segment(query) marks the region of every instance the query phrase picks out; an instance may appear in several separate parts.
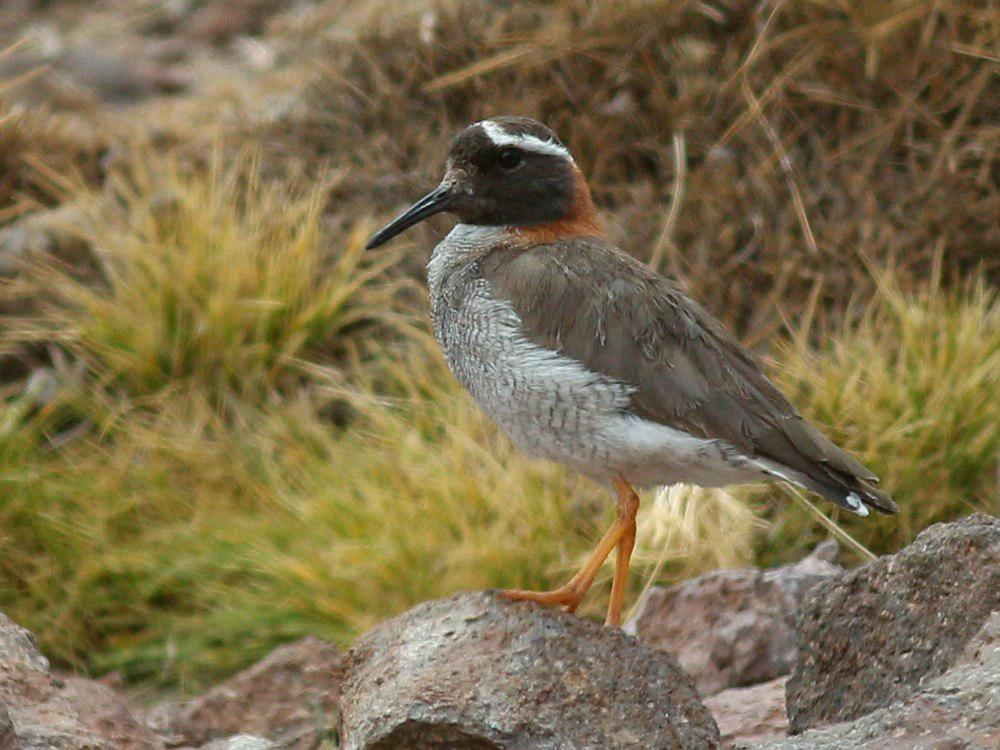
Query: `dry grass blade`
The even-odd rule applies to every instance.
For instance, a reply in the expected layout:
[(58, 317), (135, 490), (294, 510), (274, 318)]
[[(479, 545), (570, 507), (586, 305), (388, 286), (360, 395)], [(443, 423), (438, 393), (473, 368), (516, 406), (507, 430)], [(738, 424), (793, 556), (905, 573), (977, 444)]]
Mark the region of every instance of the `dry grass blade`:
[(783, 489), (792, 496), (796, 503), (817, 519), (835, 538), (843, 542), (863, 559), (869, 561), (877, 559), (876, 555), (855, 538), (846, 530), (830, 518), (814, 503), (795, 487), (788, 485), (783, 485)]
[(757, 119), (778, 156), (781, 168), (784, 173), (790, 194), (792, 198), (801, 229), (806, 241), (806, 246), (810, 253), (815, 256), (819, 251), (806, 211), (802, 195), (797, 184), (793, 166), (786, 150), (773, 126), (764, 113), (762, 105), (752, 91), (748, 82), (744, 79), (742, 83), (744, 93), (753, 111), (757, 113)]
[[(538, 56), (538, 49), (533, 45), (527, 44), (504, 51), (493, 56), (476, 62), (459, 70), (438, 77), (424, 84), (423, 88), (426, 93), (433, 93), (470, 80), (486, 74), (494, 72), (513, 65), (530, 56)], [(538, 64), (537, 58), (534, 63)]]
[(649, 265), (659, 271), (664, 253), (669, 252), (670, 269), (675, 278), (683, 278), (678, 259), (678, 249), (673, 238), (678, 218), (684, 203), (687, 166), (686, 143), (684, 133), (673, 133), (673, 145), (675, 169), (675, 179), (669, 209), (665, 217), (658, 237), (649, 257)]

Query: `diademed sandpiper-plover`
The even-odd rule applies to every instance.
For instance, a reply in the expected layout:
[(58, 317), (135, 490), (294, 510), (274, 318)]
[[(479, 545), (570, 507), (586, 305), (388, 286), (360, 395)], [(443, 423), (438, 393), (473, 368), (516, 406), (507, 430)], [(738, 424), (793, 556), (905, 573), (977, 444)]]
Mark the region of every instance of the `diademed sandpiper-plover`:
[(606, 623), (620, 624), (639, 501), (633, 487), (684, 482), (707, 487), (780, 480), (806, 488), (857, 514), (898, 512), (889, 496), (875, 489), (876, 476), (808, 423), (765, 376), (751, 356), (706, 312), (670, 281), (612, 245), (602, 231), (585, 178), (567, 149), (547, 126), (528, 118), (507, 116), (484, 120), (468, 127), (453, 140), (441, 184), (371, 238), (367, 247), (378, 246), (425, 218), (447, 210), (461, 221), (435, 248), (427, 269), (434, 331), (454, 376), (521, 449), (613, 485), (618, 495), (618, 516), (582, 568), (566, 585), (549, 592), (506, 590), (505, 597), (576, 609), (610, 552), (618, 550)]

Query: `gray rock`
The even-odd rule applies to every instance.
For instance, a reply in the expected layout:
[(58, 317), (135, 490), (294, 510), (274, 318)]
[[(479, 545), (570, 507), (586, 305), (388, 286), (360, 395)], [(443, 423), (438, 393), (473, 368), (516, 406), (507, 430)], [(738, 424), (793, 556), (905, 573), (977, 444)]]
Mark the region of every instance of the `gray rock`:
[(748, 687), (725, 689), (705, 699), (705, 704), (712, 713), (719, 727), (724, 745), (740, 741), (758, 740), (785, 737), (788, 724), (785, 709), (785, 676), (765, 683)]
[(148, 97), (154, 92), (146, 77), (140, 74), (140, 66), (134, 57), (128, 57), (124, 50), (114, 50), (94, 45), (84, 45), (68, 48), (59, 63), (59, 67), (76, 85), (98, 97), (101, 101), (120, 104), (136, 102)]
[(832, 562), (838, 552), (837, 543), (830, 541), (819, 545), (810, 556), (796, 563), (770, 570), (744, 569), (716, 571), (666, 589), (653, 587), (646, 597), (636, 618), (629, 626), (642, 643), (673, 654), (685, 670), (691, 674), (701, 695), (709, 696), (723, 689), (758, 684), (788, 674), (795, 659), (797, 648), (795, 625), (804, 594), (819, 582), (836, 576), (844, 570)]
[[(162, 748), (162, 743), (134, 717), (125, 699), (113, 690), (94, 681), (79, 677), (57, 678), (49, 672), (47, 660), (40, 654), (30, 633), (0, 614), (0, 705), (5, 706), (18, 743), (22, 750), (142, 750)], [(0, 719), (0, 738), (5, 729)]]
[(993, 750), (1000, 746), (1000, 613), (994, 613), (954, 666), (943, 675), (930, 680), (916, 693), (887, 707), (878, 709), (856, 720), (810, 730), (793, 738), (767, 742), (737, 743), (739, 750), (853, 750), (862, 748), (884, 750)]
[(0, 685), (7, 686), (29, 680), (35, 675), (48, 675), (49, 661), (39, 652), (37, 642), (31, 632), (15, 623), (0, 612)]
[(334, 736), (339, 728), (339, 696), (343, 673), (343, 657), (331, 644), (314, 637), (308, 637), (276, 649), (264, 659), (199, 697), (187, 702), (164, 704), (153, 709), (148, 718), (149, 725), (171, 744), (201, 745), (215, 739), (235, 735), (264, 737), (280, 749), (308, 750), (319, 746), (323, 740)]
[(257, 35), (262, 31), (269, 17), (288, 5), (287, 0), (209, 0), (198, 7), (190, 16), (186, 24), (186, 29), (193, 37), (218, 44), (222, 44), (240, 35)]
[(50, 24), (34, 24), (21, 35), (25, 43), (10, 47), (10, 53), (0, 58), (0, 81), (27, 76), (6, 94), (13, 102), (29, 106), (41, 105), (58, 110), (63, 109), (83, 111), (102, 104), (119, 106), (134, 105), (158, 94), (182, 91), (193, 83), (191, 72), (186, 66), (164, 64), (150, 57), (147, 50), (123, 37), (103, 39), (100, 43), (84, 42)]
[(365, 634), (351, 651), (341, 702), (343, 714), (343, 746), (348, 749), (403, 748), (713, 748), (719, 745), (719, 732), (711, 715), (698, 698), (691, 681), (670, 656), (644, 646), (625, 633), (568, 614), (523, 603), (513, 603), (487, 593), (465, 593), (444, 600), (425, 603)]
[(933, 525), (903, 550), (816, 586), (807, 596), (799, 629), (799, 657), (787, 685), (787, 707), (792, 733), (838, 721), (851, 720), (906, 697), (925, 681), (940, 675), (951, 666), (993, 611), (1000, 610), (1000, 519), (978, 513), (955, 523)]
[(21, 746), (16, 734), (13, 724), (5, 705), (0, 700), (0, 747), (4, 750), (20, 750)]
[(216, 740), (202, 746), (199, 750), (272, 750), (277, 747), (267, 739), (249, 734), (241, 734)]
[(66, 261), (71, 261), (85, 251), (86, 243), (78, 233), (81, 226), (86, 225), (87, 217), (81, 206), (75, 203), (66, 203), (55, 208), (39, 210), (29, 214), (6, 227), (0, 228), (0, 276), (14, 275), (23, 263), (38, 262), (43, 256), (53, 254)]

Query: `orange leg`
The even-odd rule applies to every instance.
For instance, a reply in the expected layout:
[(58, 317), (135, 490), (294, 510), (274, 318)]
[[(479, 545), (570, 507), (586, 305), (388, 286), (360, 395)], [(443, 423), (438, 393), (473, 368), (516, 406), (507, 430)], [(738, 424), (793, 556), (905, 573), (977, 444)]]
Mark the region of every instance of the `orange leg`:
[(630, 560), (636, 538), (636, 516), (640, 502), (637, 494), (627, 481), (621, 478), (615, 480), (614, 484), (619, 496), (619, 519), (624, 521), (625, 529), (617, 548), (616, 561), (605, 625), (620, 627), (622, 609), (627, 587)]
[(611, 606), (616, 606), (618, 615), (614, 615), (610, 606), (608, 613), (608, 623), (617, 625), (620, 620), (621, 605), (624, 595), (624, 584), (627, 578), (628, 562), (635, 539), (635, 516), (639, 502), (639, 498), (624, 479), (615, 479), (614, 484), (619, 496), (618, 517), (599, 542), (579, 572), (568, 582), (558, 589), (542, 592), (512, 589), (500, 591), (500, 595), (509, 599), (529, 601), (545, 605), (560, 605), (570, 612), (574, 612), (593, 583), (601, 567), (613, 549), (618, 548)]

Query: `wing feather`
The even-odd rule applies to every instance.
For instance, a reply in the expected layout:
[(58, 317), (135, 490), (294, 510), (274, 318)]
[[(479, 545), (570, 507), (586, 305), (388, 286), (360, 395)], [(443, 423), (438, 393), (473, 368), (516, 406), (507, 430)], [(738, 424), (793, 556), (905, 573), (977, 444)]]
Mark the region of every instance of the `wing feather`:
[(676, 285), (600, 238), (576, 239), (527, 249), (507, 248), (496, 250), (481, 261), (481, 270), (497, 295), (509, 301), (524, 323), (526, 334), (536, 344), (561, 351), (592, 370), (635, 387), (631, 409), (643, 417), (703, 438), (726, 441), (748, 458), (763, 460), (837, 503), (856, 510), (850, 492), (881, 512), (895, 512), (893, 501), (869, 485), (878, 480), (870, 470), (836, 446), (802, 416), (764, 374), (754, 360), (709, 313), (685, 296)]

